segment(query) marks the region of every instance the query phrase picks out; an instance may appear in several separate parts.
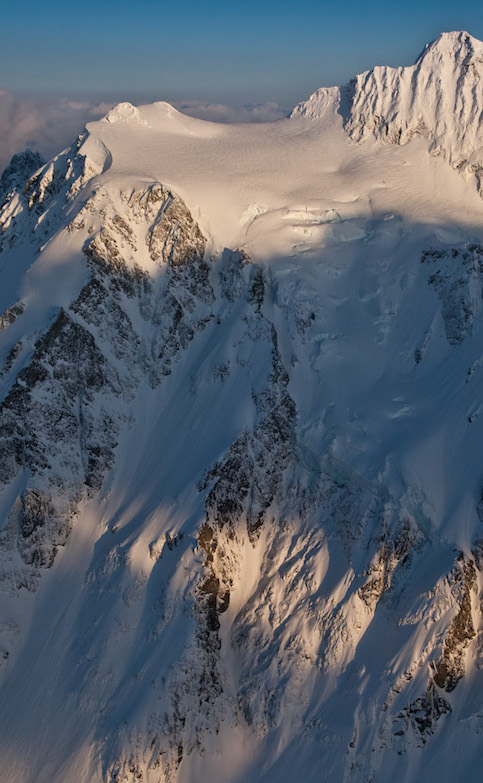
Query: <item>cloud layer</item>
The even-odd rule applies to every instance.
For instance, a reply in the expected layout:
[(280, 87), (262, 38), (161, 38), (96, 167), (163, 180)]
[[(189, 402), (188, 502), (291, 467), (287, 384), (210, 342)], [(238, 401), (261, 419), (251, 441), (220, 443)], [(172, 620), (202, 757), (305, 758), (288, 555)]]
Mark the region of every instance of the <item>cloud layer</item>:
[(191, 116), (210, 121), (225, 123), (264, 122), (272, 122), (288, 116), (289, 111), (272, 102), (245, 105), (241, 107), (231, 107), (221, 104), (211, 103), (199, 101), (187, 101), (175, 104), (176, 108), (180, 111)]
[[(49, 159), (71, 144), (82, 131), (86, 123), (103, 116), (113, 105), (112, 103), (80, 101), (63, 98), (55, 100), (51, 99), (20, 98), (5, 90), (0, 88), (0, 174), (8, 164), (13, 154), (21, 152), (27, 147), (40, 152), (45, 158)], [(197, 101), (187, 101), (174, 104), (179, 111), (204, 120), (226, 123), (245, 122), (269, 122), (287, 116), (287, 111), (271, 102), (234, 108), (220, 104)]]
[(61, 99), (57, 100), (18, 98), (11, 93), (0, 88), (0, 173), (6, 167), (13, 154), (23, 151), (27, 147), (39, 152), (46, 158), (50, 158), (72, 143), (82, 130), (86, 123), (103, 116), (113, 104), (84, 102)]

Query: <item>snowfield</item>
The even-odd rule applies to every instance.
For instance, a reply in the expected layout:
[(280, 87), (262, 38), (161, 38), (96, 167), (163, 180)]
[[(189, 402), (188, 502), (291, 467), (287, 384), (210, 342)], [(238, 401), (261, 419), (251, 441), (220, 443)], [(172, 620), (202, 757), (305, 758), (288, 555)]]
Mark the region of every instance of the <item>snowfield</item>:
[(374, 68), (342, 88), (321, 88), (286, 119), (266, 124), (222, 125), (186, 117), (164, 102), (139, 107), (121, 103), (45, 166), (31, 153), (16, 157), (0, 182), (0, 692), (1, 783), (292, 783), (367, 783), (480, 780), (483, 721), (483, 355), (481, 342), (483, 287), (483, 43), (462, 32), (444, 34), (427, 47), (412, 68)]

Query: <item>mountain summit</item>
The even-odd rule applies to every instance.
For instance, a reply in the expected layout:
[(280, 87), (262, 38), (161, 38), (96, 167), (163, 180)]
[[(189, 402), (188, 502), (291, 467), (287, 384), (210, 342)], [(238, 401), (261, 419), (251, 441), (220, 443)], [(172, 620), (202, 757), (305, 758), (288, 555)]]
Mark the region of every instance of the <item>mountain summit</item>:
[(465, 33), (445, 33), (426, 47), (414, 66), (407, 68), (378, 67), (355, 78), (354, 95), (347, 127), (354, 139), (361, 140), (370, 134), (393, 143), (405, 143), (416, 134), (426, 135), (430, 141), (430, 150), (435, 154), (443, 154), (454, 168), (462, 167), (479, 173), (483, 168), (483, 44)]
[(358, 76), (346, 87), (319, 90), (306, 102), (301, 104), (294, 110), (294, 114), (316, 118), (324, 115), (328, 98), (338, 101), (345, 119), (345, 127), (354, 140), (361, 141), (372, 136), (385, 143), (404, 144), (417, 135), (428, 138), (431, 153), (443, 156), (454, 167), (476, 175), (478, 187), (481, 188), (481, 174), (483, 167), (483, 44), (465, 32), (449, 32), (441, 35), (425, 48), (413, 66), (393, 68), (386, 66), (378, 66)]
[(464, 33), (451, 33), (430, 44), (412, 68), (374, 68), (343, 89), (321, 90), (287, 119), (268, 124), (226, 126), (189, 118), (164, 103), (137, 107), (121, 104), (46, 165), (29, 152), (9, 167), (0, 214), (0, 742), (2, 783), (290, 783), (372, 783), (464, 780), (480, 783), (483, 721), (483, 353), (483, 202), (468, 171), (479, 177), (482, 45)]

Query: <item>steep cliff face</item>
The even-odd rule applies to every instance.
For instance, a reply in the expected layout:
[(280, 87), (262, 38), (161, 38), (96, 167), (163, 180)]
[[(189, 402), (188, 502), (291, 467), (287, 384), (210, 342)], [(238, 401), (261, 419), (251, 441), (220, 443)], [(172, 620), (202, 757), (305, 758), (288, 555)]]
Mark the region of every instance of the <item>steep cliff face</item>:
[(321, 89), (294, 110), (293, 116), (303, 116), (318, 119), (326, 114), (328, 106), (336, 104), (344, 118), (344, 125), (351, 138), (358, 142), (373, 137), (384, 143), (404, 145), (416, 136), (428, 139), (430, 152), (447, 160), (452, 167), (476, 178), (477, 187), (481, 191), (483, 164), (482, 142), (483, 122), (481, 111), (483, 100), (483, 44), (465, 32), (452, 32), (443, 34), (426, 46), (414, 65), (406, 67), (377, 66), (357, 76), (344, 88)]
[[(67, 539), (74, 511), (80, 499), (100, 489), (107, 470), (114, 465), (114, 451), (120, 429), (128, 419), (128, 408), (145, 376), (154, 387), (194, 336), (213, 316), (208, 307), (213, 298), (204, 257), (204, 239), (181, 201), (157, 184), (140, 191), (119, 192), (119, 208), (101, 188), (86, 200), (60, 233), (82, 232), (87, 238), (82, 245), (88, 268), (88, 280), (68, 308), (60, 308), (47, 332), (35, 341), (28, 355), (16, 345), (7, 358), (5, 369), (15, 379), (1, 405), (2, 481), (6, 484), (16, 481), (23, 488), (13, 506), (10, 521), (2, 531), (9, 551), (18, 549), (23, 563), (19, 571), (6, 564), (3, 579), (12, 578), (17, 585), (35, 586), (36, 567), (51, 567), (57, 550)], [(47, 198), (47, 213), (57, 206), (55, 196), (60, 192), (70, 202), (83, 184), (76, 179), (65, 195), (65, 164), (58, 175), (48, 170), (25, 190), (28, 214), (20, 213), (20, 219), (35, 221), (39, 205)], [(19, 301), (5, 311), (1, 321), (6, 329), (25, 309)], [(137, 261), (147, 255), (164, 280), (155, 280)], [(81, 181), (89, 165), (78, 152), (68, 167), (81, 170)], [(5, 236), (14, 230), (7, 219)], [(150, 329), (149, 339), (142, 333)]]
[[(9, 193), (0, 212), (2, 273), (0, 447), (0, 689), (2, 775), (7, 782), (172, 783), (308, 780), (353, 783), (459, 777), (479, 781), (482, 646), (481, 279), (481, 200), (451, 169), (421, 149), (373, 146), (352, 144), (340, 124), (340, 94), (318, 93), (331, 128), (318, 131), (309, 110), (279, 124), (242, 133), (183, 117), (166, 106), (120, 106), (53, 161), (27, 174)], [(463, 35), (443, 38), (425, 52), (411, 78), (416, 97), (429, 62), (435, 83), (450, 61), (469, 79), (477, 44)], [(296, 170), (326, 144), (329, 152), (287, 190), (287, 181), (276, 179), (282, 158)], [(242, 148), (246, 167), (227, 183), (226, 166)], [(223, 246), (225, 220), (239, 245)], [(433, 203), (428, 196), (442, 181), (445, 198)], [(464, 749), (465, 763), (453, 756), (451, 739)]]
[(481, 171), (482, 102), (483, 48), (481, 42), (464, 32), (443, 34), (426, 47), (414, 66), (402, 68), (377, 67), (357, 77), (353, 85), (354, 95), (347, 127), (350, 134), (358, 141), (371, 135), (391, 143), (406, 144), (414, 135), (424, 135), (430, 140), (430, 152), (443, 155), (453, 167), (468, 169), (477, 173)]

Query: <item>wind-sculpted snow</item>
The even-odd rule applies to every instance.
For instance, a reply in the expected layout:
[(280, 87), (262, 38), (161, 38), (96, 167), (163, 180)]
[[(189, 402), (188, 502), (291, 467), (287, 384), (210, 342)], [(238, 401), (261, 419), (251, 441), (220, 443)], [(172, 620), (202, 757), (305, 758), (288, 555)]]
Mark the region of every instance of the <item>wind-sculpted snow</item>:
[[(0, 417), (0, 690), (2, 778), (8, 783), (228, 783), (306, 780), (332, 783), (480, 779), (481, 696), (483, 663), (482, 404), (481, 300), (482, 203), (475, 189), (421, 143), (407, 144), (424, 90), (443, 142), (460, 143), (446, 108), (459, 68), (462, 118), (472, 125), (460, 148), (477, 142), (466, 95), (478, 64), (479, 43), (461, 33), (444, 37), (428, 48), (414, 69), (374, 70), (354, 93), (325, 90), (278, 124), (228, 127), (187, 118), (164, 103), (141, 108), (122, 104), (51, 162), (27, 173), (23, 159), (12, 164), (1, 214)], [(386, 136), (400, 144), (354, 144), (341, 124), (355, 119), (366, 84), (367, 132), (382, 135), (384, 125), (370, 119), (393, 87), (394, 112)], [(415, 100), (404, 97), (409, 78)]]

